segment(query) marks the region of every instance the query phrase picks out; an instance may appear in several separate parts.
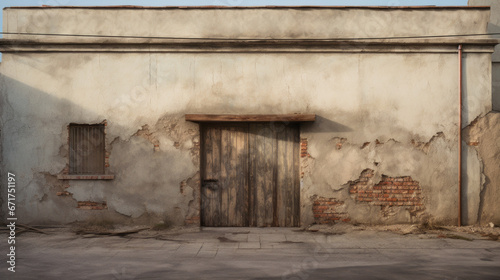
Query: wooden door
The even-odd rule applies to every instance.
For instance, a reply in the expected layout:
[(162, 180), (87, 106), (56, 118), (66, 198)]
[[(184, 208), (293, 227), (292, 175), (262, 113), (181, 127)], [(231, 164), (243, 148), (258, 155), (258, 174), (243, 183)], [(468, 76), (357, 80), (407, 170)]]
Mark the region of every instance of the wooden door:
[(248, 226), (248, 182), (246, 174), (248, 169), (247, 165), (248, 159), (248, 143), (247, 136), (248, 126), (244, 125), (236, 126), (227, 126), (219, 125), (217, 126), (207, 126), (202, 129), (202, 140), (204, 153), (202, 155), (202, 187), (201, 191), (202, 197), (202, 225), (209, 226)]
[(212, 124), (202, 126), (201, 132), (202, 150), (201, 162), (202, 178), (201, 221), (203, 226), (299, 226), (299, 130), (297, 125), (287, 125), (272, 123), (245, 123), (247, 124), (229, 125)]

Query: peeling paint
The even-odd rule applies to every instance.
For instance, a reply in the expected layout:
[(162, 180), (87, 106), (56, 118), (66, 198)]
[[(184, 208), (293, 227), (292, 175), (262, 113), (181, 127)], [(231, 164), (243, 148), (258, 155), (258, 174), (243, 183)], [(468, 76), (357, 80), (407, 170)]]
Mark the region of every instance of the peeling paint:
[(500, 112), (492, 112), (477, 118), (462, 130), (463, 138), (464, 143), (475, 143), (466, 147), (467, 150), (472, 149), (479, 164), (480, 172), (480, 184), (478, 198), (478, 206), (476, 211), (477, 223), (484, 225), (492, 222), (495, 224), (500, 224), (500, 215), (495, 205), (500, 205), (500, 190), (495, 186), (500, 186), (500, 173), (498, 167), (500, 164), (500, 130)]
[(426, 154), (429, 152), (429, 148), (433, 141), (434, 141), (439, 138), (445, 138), (445, 136), (443, 132), (438, 132), (427, 142), (425, 142), (417, 141), (413, 139), (411, 140), (411, 144), (416, 148), (422, 151)]

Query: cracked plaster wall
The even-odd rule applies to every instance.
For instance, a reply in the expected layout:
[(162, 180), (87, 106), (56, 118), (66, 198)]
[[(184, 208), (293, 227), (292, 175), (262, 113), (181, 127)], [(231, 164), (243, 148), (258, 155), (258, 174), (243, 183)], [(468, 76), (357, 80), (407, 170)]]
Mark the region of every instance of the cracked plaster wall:
[[(476, 189), (474, 193), (467, 198), (477, 205), (469, 215), (479, 223), (484, 225), (489, 223), (500, 224), (500, 213), (499, 209), (500, 201), (500, 112), (489, 112), (486, 116), (477, 118), (469, 126), (464, 129), (464, 141), (468, 144), (463, 146), (463, 149), (474, 158), (474, 167), (478, 172), (474, 175), (480, 178), (480, 185), (473, 185)], [(472, 173), (468, 170), (467, 175)]]
[[(358, 177), (363, 169), (372, 168), (377, 176), (411, 176), (421, 183), (427, 211), (437, 222), (452, 223), (456, 217), (456, 184), (457, 170), (456, 129), (456, 97), (456, 56), (452, 54), (92, 54), (8, 54), (4, 57), (3, 80), (6, 99), (3, 112), (4, 126), (4, 163), (19, 174), (21, 212), (28, 220), (49, 219), (64, 222), (81, 218), (81, 211), (74, 209), (72, 201), (64, 215), (52, 215), (59, 205), (60, 197), (54, 197), (40, 172), (56, 175), (66, 166), (65, 148), (68, 122), (97, 123), (107, 119), (107, 144), (110, 154), (110, 171), (116, 174), (116, 179), (110, 182), (92, 182), (70, 181), (68, 190), (75, 200), (106, 200), (110, 210), (135, 218), (147, 213), (177, 217), (187, 215), (189, 201), (197, 199), (193, 190), (180, 195), (179, 184), (197, 174), (199, 167), (195, 144), (199, 137), (197, 125), (183, 121), (183, 113), (283, 113), (298, 112), (319, 114), (316, 123), (302, 125), (301, 137), (308, 139), (310, 159), (302, 182), (302, 223), (311, 222), (310, 197), (316, 195), (344, 200), (351, 216), (361, 222), (405, 222), (409, 216), (403, 211), (392, 220), (383, 220), (371, 206), (356, 204), (347, 197), (346, 183)], [(468, 103), (466, 116), (471, 119), (488, 111), (488, 91), (478, 91), (470, 81), (466, 88)], [(471, 81), (487, 77), (482, 70), (489, 54), (466, 56), (466, 80)], [(471, 186), (478, 185), (475, 171), (470, 168)], [(476, 195), (478, 191), (470, 186), (469, 191)], [(372, 71), (382, 67), (385, 71)]]
[[(163, 53), (5, 53), (1, 67), (2, 145), (2, 169), (14, 171), (18, 177), (18, 214), (24, 222), (65, 223), (107, 213), (114, 218), (156, 220), (161, 218), (179, 224), (199, 211), (199, 138), (198, 125), (183, 120), (184, 113), (229, 113), (244, 114), (317, 113), (316, 123), (301, 125), (301, 138), (307, 138), (310, 157), (301, 158), (301, 224), (313, 223), (312, 198), (316, 196), (343, 201), (342, 206), (354, 222), (375, 223), (415, 222), (405, 209), (396, 209), (390, 218), (384, 218), (379, 206), (356, 203), (348, 194), (349, 182), (356, 180), (364, 169), (374, 169), (374, 182), (378, 183), (384, 174), (391, 177), (410, 176), (420, 183), (426, 211), (419, 218), (447, 224), (456, 223), (457, 195), (457, 57), (454, 53)], [(67, 165), (67, 123), (99, 123), (107, 119), (106, 143), (110, 156), (110, 171), (117, 176), (113, 181), (62, 181), (55, 178)], [(464, 126), (491, 111), (491, 57), (489, 53), (465, 53), (464, 58)], [(469, 198), (467, 211), (467, 223), (485, 220), (498, 196), (497, 192), (483, 184), (495, 176), (478, 174), (478, 169), (486, 170), (484, 156), (479, 145), (478, 151), (466, 151), (467, 194)], [(29, 11), (4, 18), (21, 26), (5, 24), (6, 28), (23, 30), (30, 21)], [(88, 211), (76, 209), (77, 201), (107, 201), (108, 210)], [(474, 25), (464, 25), (472, 32), (483, 28), (482, 12), (473, 11)], [(58, 197), (57, 192), (66, 191), (72, 195)], [(485, 212), (479, 218), (476, 214), (479, 208)], [(495, 198), (486, 198), (489, 193)]]

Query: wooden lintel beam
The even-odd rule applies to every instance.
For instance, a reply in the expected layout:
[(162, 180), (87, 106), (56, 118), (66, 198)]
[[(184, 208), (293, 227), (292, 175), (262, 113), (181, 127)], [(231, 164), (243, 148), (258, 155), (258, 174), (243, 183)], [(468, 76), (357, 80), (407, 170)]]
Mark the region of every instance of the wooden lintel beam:
[(313, 122), (316, 118), (316, 114), (267, 114), (263, 115), (261, 114), (249, 115), (227, 114), (185, 114), (185, 121), (200, 122)]

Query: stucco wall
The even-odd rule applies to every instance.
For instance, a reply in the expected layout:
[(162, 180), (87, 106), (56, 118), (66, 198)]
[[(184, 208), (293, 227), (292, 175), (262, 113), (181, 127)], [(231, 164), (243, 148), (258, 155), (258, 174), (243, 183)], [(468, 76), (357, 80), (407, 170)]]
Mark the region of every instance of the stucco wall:
[[(389, 51), (382, 53), (58, 53), (5, 53), (0, 67), (1, 79), (3, 167), (18, 175), (18, 215), (24, 222), (64, 223), (104, 215), (121, 222), (131, 218), (154, 223), (163, 219), (178, 225), (198, 214), (199, 207), (199, 132), (197, 124), (184, 121), (185, 113), (247, 114), (316, 113), (318, 121), (301, 126), (301, 137), (308, 140), (308, 157), (301, 158), (301, 224), (306, 225), (314, 222), (312, 207), (315, 197), (333, 198), (343, 202), (342, 206), (352, 222), (373, 223), (417, 222), (424, 220), (448, 224), (457, 223), (458, 57), (456, 53), (393, 53)], [(162, 16), (165, 10), (91, 10), (51, 9), (45, 10), (6, 9), (7, 30), (65, 32), (97, 32), (119, 34), (129, 30), (145, 30), (147, 34), (205, 36), (225, 34), (246, 35), (292, 36), (292, 30), (301, 36), (357, 35), (355, 28), (343, 22), (344, 29), (321, 29), (308, 34), (312, 27), (320, 24), (309, 18), (311, 25), (282, 24), (287, 28), (273, 29), (266, 25), (233, 24), (229, 27), (215, 24), (211, 34), (191, 26), (165, 29), (170, 21), (191, 22), (194, 15), (208, 21), (216, 13), (227, 13), (226, 17), (243, 17), (251, 23), (263, 18), (275, 20), (279, 15), (263, 16), (267, 13), (279, 13), (283, 17), (311, 17), (311, 10), (296, 14), (296, 10), (170, 10), (164, 25), (132, 27), (129, 23)], [(109, 181), (68, 181), (55, 178), (68, 164), (68, 123), (99, 123), (107, 119), (106, 142), (110, 157), (110, 170), (117, 178)], [(422, 188), (423, 208), (415, 213), (402, 206), (391, 207), (390, 211), (368, 203), (358, 202), (349, 192), (349, 187), (367, 168), (374, 171), (373, 184), (377, 184), (384, 175), (392, 177), (411, 176)], [(464, 127), (491, 111), (491, 54), (487, 53), (464, 53)], [(384, 10), (379, 12), (368, 10), (376, 16), (393, 15), (397, 22), (407, 16), (413, 22), (429, 15), (429, 20), (411, 32), (455, 32), (444, 18), (460, 20), (467, 31), (482, 32), (486, 27), (485, 10), (436, 10), (426, 11)], [(464, 147), (467, 194), (465, 201), (466, 223), (476, 223), (483, 200), (480, 189), (484, 182), (479, 154)], [(322, 10), (322, 22), (332, 24), (344, 13), (352, 13), (354, 18), (366, 18), (367, 10)], [(76, 208), (78, 201), (106, 201), (108, 210), (88, 211)], [(52, 20), (41, 26), (31, 27), (39, 13), (49, 13)], [(89, 25), (70, 24), (71, 15), (82, 17)], [(388, 22), (395, 29), (383, 34), (410, 34)], [(69, 24), (52, 24), (53, 18), (60, 18)], [(115, 14), (105, 21), (100, 20), (106, 13)], [(89, 30), (79, 30), (80, 26), (89, 26)], [(15, 16), (17, 27), (10, 23)], [(65, 190), (70, 195), (57, 195)]]
[[(488, 33), (500, 33), (500, 2), (495, 0), (469, 0), (468, 3), (469, 6), (491, 6), (491, 14), (487, 29)], [(492, 74), (493, 84), (492, 82), (493, 90), (492, 100), (493, 106), (493, 110), (500, 111), (500, 46), (497, 45), (495, 48), (495, 52), (492, 56), (492, 64), (493, 62)], [(494, 38), (500, 38), (499, 34), (494, 36)]]
[[(338, 38), (429, 35), (457, 34), (464, 33), (470, 34), (487, 27), (489, 10), (456, 8), (442, 9), (438, 8), (408, 9), (399, 9), (351, 7), (334, 9), (328, 8), (275, 8), (263, 9), (230, 7), (224, 9), (180, 8), (137, 9), (131, 8), (47, 8), (43, 9), (13, 8), (4, 10), (4, 30), (10, 32), (53, 33), (64, 34), (87, 34), (188, 37), (259, 38)], [(16, 35), (9, 35), (5, 38), (12, 38)]]

